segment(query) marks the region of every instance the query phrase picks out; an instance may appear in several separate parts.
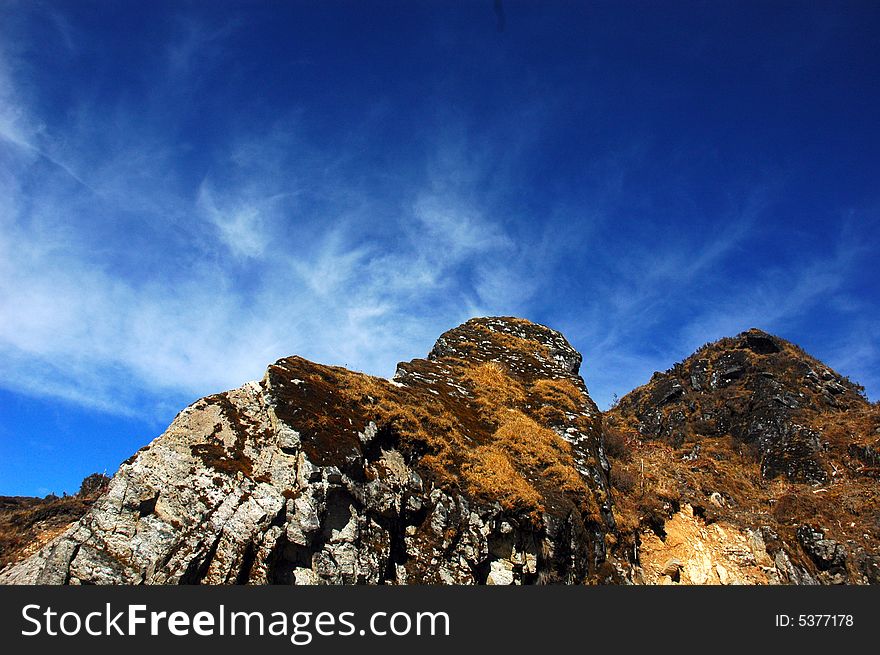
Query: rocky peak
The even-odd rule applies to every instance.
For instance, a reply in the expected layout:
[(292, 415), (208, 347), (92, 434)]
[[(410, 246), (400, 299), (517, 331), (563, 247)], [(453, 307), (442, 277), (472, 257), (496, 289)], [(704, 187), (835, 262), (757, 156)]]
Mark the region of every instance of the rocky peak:
[(428, 356), (429, 361), (453, 358), (464, 359), (475, 362), (500, 361), (520, 375), (567, 376), (577, 376), (583, 358), (560, 333), (548, 327), (515, 317), (491, 317), (472, 319), (461, 325), (444, 333), (437, 341)]
[(790, 480), (820, 482), (826, 480), (827, 472), (821, 460), (822, 447), (817, 431), (809, 426), (812, 417), (824, 412), (864, 407), (868, 405), (859, 387), (785, 340), (754, 328), (736, 336), (703, 346), (695, 354), (663, 373), (655, 373), (649, 384), (635, 390), (620, 401), (616, 414), (635, 422), (639, 433), (647, 438), (664, 440), (678, 447), (687, 442), (697, 442), (702, 438), (730, 434), (755, 451), (766, 477), (783, 475)]
[[(627, 395), (605, 416), (606, 441), (612, 446), (612, 481), (618, 510), (631, 521), (650, 526), (656, 537), (642, 539), (641, 564), (646, 567), (653, 551), (659, 559), (686, 556), (669, 545), (667, 531), (679, 545), (684, 533), (691, 544), (692, 580), (729, 579), (728, 573), (738, 569), (740, 580), (799, 583), (877, 582), (880, 565), (876, 545), (880, 539), (880, 516), (876, 509), (880, 496), (877, 483), (880, 410), (865, 399), (861, 388), (786, 340), (756, 329), (700, 347), (697, 352)], [(714, 548), (723, 576), (700, 565)], [(743, 544), (750, 544), (743, 557), (728, 557)]]
[(494, 583), (573, 582), (620, 579), (630, 575), (628, 555), (620, 555), (601, 434), (601, 416), (577, 373), (581, 357), (557, 331), (516, 318), (474, 319), (442, 335), (428, 357), (400, 364), (392, 381), (290, 357), (270, 365), (262, 381), (199, 400), (179, 414), (167, 431), (124, 464), (90, 512), (34, 556), (0, 573), (0, 582), (78, 583)]

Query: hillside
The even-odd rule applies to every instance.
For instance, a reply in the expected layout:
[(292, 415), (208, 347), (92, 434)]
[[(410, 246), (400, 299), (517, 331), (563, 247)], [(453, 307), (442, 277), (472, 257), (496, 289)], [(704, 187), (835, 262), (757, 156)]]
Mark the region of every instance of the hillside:
[[(606, 440), (612, 460), (612, 477), (618, 509), (627, 524), (650, 525), (642, 558), (649, 577), (662, 581), (663, 560), (688, 558), (697, 550), (714, 551), (723, 569), (750, 582), (878, 582), (878, 544), (880, 540), (880, 503), (877, 454), (880, 443), (880, 411), (863, 397), (862, 389), (790, 343), (756, 329), (708, 345), (664, 373), (656, 373), (647, 384), (626, 395), (606, 416)], [(696, 572), (697, 580), (722, 581), (713, 563)], [(766, 548), (769, 558), (738, 547), (750, 544)], [(679, 530), (681, 547), (671, 544), (666, 531)], [(725, 548), (735, 555), (724, 557)]]
[(106, 488), (109, 479), (100, 474), (93, 474), (83, 480), (80, 490), (75, 495), (59, 497), (52, 495), (42, 498), (0, 496), (0, 569), (33, 553), (55, 537), (61, 534), (73, 523), (82, 517)]

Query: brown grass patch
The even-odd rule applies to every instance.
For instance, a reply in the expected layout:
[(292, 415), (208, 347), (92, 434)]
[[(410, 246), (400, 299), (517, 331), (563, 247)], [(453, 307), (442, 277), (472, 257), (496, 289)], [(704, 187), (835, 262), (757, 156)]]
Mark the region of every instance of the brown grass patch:
[(340, 374), (339, 381), (343, 397), (360, 406), (366, 407), (379, 427), (394, 433), (399, 440), (401, 449), (404, 453), (421, 458), (421, 463), (440, 482), (455, 485), (458, 478), (457, 472), (460, 467), (461, 454), (465, 446), (458, 421), (438, 400), (426, 400), (422, 395), (416, 401), (407, 394), (402, 395), (385, 380), (363, 374), (347, 372)]
[(535, 420), (516, 410), (507, 410), (503, 415), (500, 426), (493, 436), (493, 446), (500, 449), (508, 455), (520, 477), (526, 482), (531, 478), (547, 493), (551, 490), (563, 493), (573, 498), (584, 513), (594, 517), (598, 517), (598, 504), (581, 476), (575, 468), (571, 445), (550, 429), (539, 424)]
[(517, 462), (524, 466), (533, 468), (546, 467), (564, 462), (571, 463), (572, 446), (551, 430), (538, 424), (535, 420), (515, 410), (506, 410), (500, 426), (493, 436), (493, 440), (513, 454)]
[[(615, 514), (622, 531), (661, 527), (676, 506), (687, 503), (704, 511), (708, 520), (722, 520), (741, 529), (764, 525), (772, 527), (785, 542), (796, 545), (795, 528), (807, 523), (821, 526), (829, 537), (844, 543), (857, 544), (867, 549), (880, 537), (880, 491), (862, 449), (877, 441), (877, 407), (860, 411), (844, 411), (824, 414), (818, 420), (828, 447), (826, 455), (833, 464), (834, 475), (826, 484), (818, 486), (787, 481), (783, 479), (767, 480), (762, 477), (759, 463), (747, 445), (730, 435), (699, 438), (700, 450), (694, 460), (683, 459), (691, 447), (677, 449), (666, 443), (642, 440), (627, 422), (614, 414), (606, 419), (606, 445), (617, 440), (626, 443), (626, 449), (609, 449), (612, 489), (615, 494)], [(708, 500), (713, 491), (723, 494), (723, 507), (718, 507)]]
[(560, 425), (568, 422), (568, 414), (580, 414), (584, 409), (584, 401), (583, 394), (574, 383), (566, 379), (541, 379), (532, 384), (529, 390), (529, 398), (532, 404), (538, 407), (534, 412), (543, 423), (554, 425)]
[(498, 345), (510, 351), (525, 354), (534, 357), (539, 356), (549, 361), (553, 357), (548, 347), (542, 343), (504, 332), (493, 330), (481, 324), (475, 324), (473, 327), (486, 335), (486, 337)]
[(506, 510), (530, 510), (534, 516), (543, 511), (547, 490), (551, 489), (572, 496), (583, 512), (597, 517), (598, 507), (583, 479), (574, 467), (570, 444), (554, 433), (518, 411), (508, 410), (499, 429), (495, 432), (490, 443), (477, 449), (474, 454), (474, 464), (465, 465), (465, 476), (473, 490), (487, 498), (498, 499)]
[(544, 510), (539, 492), (518, 471), (500, 446), (493, 444), (477, 448), (473, 454), (473, 463), (466, 465), (464, 471), (465, 477), (472, 487), (484, 496), (497, 499), (505, 510), (525, 510), (539, 513)]
[(87, 512), (96, 499), (106, 490), (106, 477), (96, 474), (84, 480), (81, 492), (73, 496), (37, 498), (19, 497), (0, 497), (0, 569), (11, 563), (19, 561), (32, 554), (44, 545), (67, 529)]
[(216, 444), (197, 444), (190, 446), (192, 455), (199, 458), (204, 464), (219, 472), (233, 476), (240, 472), (246, 477), (252, 477), (253, 471), (253, 461), (240, 450), (227, 451), (226, 447)]
[(469, 384), (472, 389), (483, 419), (490, 423), (497, 423), (499, 418), (498, 413), (501, 409), (516, 407), (525, 402), (526, 396), (521, 384), (512, 379), (501, 365), (495, 362), (487, 362), (482, 364), (466, 368), (462, 374), (462, 378)]

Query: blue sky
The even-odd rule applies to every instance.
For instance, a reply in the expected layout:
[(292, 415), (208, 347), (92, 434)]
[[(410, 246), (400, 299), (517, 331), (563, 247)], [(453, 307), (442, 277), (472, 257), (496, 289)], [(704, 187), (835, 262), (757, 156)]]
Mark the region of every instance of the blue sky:
[(290, 354), (388, 376), (398, 361), (424, 355), (441, 332), (475, 315), (514, 314), (561, 329), (585, 357), (582, 374), (601, 407), (705, 343), (756, 326), (787, 337), (880, 396), (877, 249), (880, 242), (880, 8), (875, 2), (502, 2), (500, 21), (494, 2), (50, 2), (1, 0), (0, 22), (0, 495), (72, 492), (91, 471), (114, 471), (121, 461), (161, 432), (177, 411), (198, 397), (260, 378), (268, 362)]

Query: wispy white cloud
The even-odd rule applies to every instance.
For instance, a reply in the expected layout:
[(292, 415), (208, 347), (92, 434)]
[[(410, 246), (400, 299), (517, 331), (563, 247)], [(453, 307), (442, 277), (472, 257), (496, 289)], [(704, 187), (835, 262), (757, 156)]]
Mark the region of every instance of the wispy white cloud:
[(234, 33), (241, 25), (229, 12), (224, 12), (224, 23), (208, 26), (202, 22), (179, 16), (173, 18), (175, 35), (163, 50), (167, 61), (167, 72), (171, 75), (185, 79), (188, 84), (192, 83), (217, 54), (218, 49), (222, 48), (223, 40)]
[(4, 53), (0, 58), (0, 138), (10, 144), (29, 150), (35, 149), (31, 142), (34, 134), (39, 130), (39, 126), (31, 124), (31, 118), (26, 111), (16, 85), (13, 80), (8, 55)]
[(234, 254), (241, 257), (257, 257), (263, 254), (269, 236), (266, 233), (264, 224), (266, 220), (263, 209), (253, 200), (237, 197), (219, 202), (215, 197), (215, 192), (207, 180), (198, 187), (197, 206), (208, 222), (217, 228), (220, 241)]
[(428, 250), (437, 254), (438, 258), (449, 259), (460, 259), (474, 253), (489, 250), (504, 250), (512, 245), (510, 240), (501, 230), (498, 224), (487, 221), (475, 210), (459, 202), (453, 202), (436, 194), (425, 194), (416, 199), (413, 213), (418, 223), (415, 233), (420, 239), (424, 239)]
[[(158, 69), (148, 98), (121, 99), (106, 108), (84, 91), (61, 120), (51, 121), (26, 94), (27, 65), (0, 51), (0, 277), (0, 363), (4, 387), (121, 413), (164, 412), (178, 399), (218, 391), (260, 376), (267, 362), (292, 353), (377, 374), (390, 375), (397, 360), (424, 355), (440, 332), (477, 314), (521, 314), (559, 328), (585, 353), (584, 377), (601, 405), (710, 340), (754, 325), (786, 331), (818, 307), (844, 303), (843, 287), (865, 252), (855, 242), (842, 240), (836, 250), (731, 276), (730, 267), (759, 234), (770, 190), (744, 193), (692, 232), (670, 232), (655, 217), (633, 222), (628, 238), (615, 238), (611, 210), (628, 206), (627, 167), (643, 164), (647, 148), (631, 143), (617, 156), (589, 158), (590, 192), (551, 197), (541, 216), (529, 216), (509, 190), (529, 177), (510, 157), (527, 158), (530, 135), (484, 143), (447, 116), (440, 117), (419, 161), (391, 162), (382, 171), (357, 159), (363, 143), (339, 153), (313, 133), (308, 113), (296, 106), (269, 124), (231, 124), (214, 139), (211, 157), (194, 158), (185, 130), (169, 106), (185, 106), (236, 24), (210, 29), (181, 23), (174, 42), (157, 46)], [(833, 359), (848, 367), (858, 363), (839, 343), (828, 346)], [(860, 355), (876, 361), (868, 327), (861, 327)], [(68, 48), (75, 49), (77, 35), (70, 30)], [(514, 115), (504, 134), (516, 134)]]
[[(4, 77), (4, 154), (13, 164), (4, 175), (0, 217), (0, 357), (6, 375), (0, 384), (17, 391), (53, 397), (125, 415), (158, 409), (171, 397), (190, 397), (238, 385), (261, 374), (268, 361), (294, 353), (379, 374), (391, 374), (397, 359), (424, 354), (440, 331), (463, 319), (472, 302), (503, 306), (517, 267), (502, 256), (511, 252), (514, 244), (499, 220), (489, 217), (470, 188), (471, 162), (456, 161), (439, 141), (442, 165), (429, 164), (398, 197), (374, 197), (345, 171), (345, 164), (304, 141), (297, 122), (229, 135), (212, 166), (192, 187), (173, 179), (181, 149), (170, 136), (146, 125), (134, 130), (121, 109), (107, 114), (79, 105), (72, 123), (42, 128), (38, 112), (17, 98), (13, 74)], [(195, 45), (183, 43), (169, 64), (180, 78)], [(53, 160), (64, 170), (42, 167), (40, 158)]]

